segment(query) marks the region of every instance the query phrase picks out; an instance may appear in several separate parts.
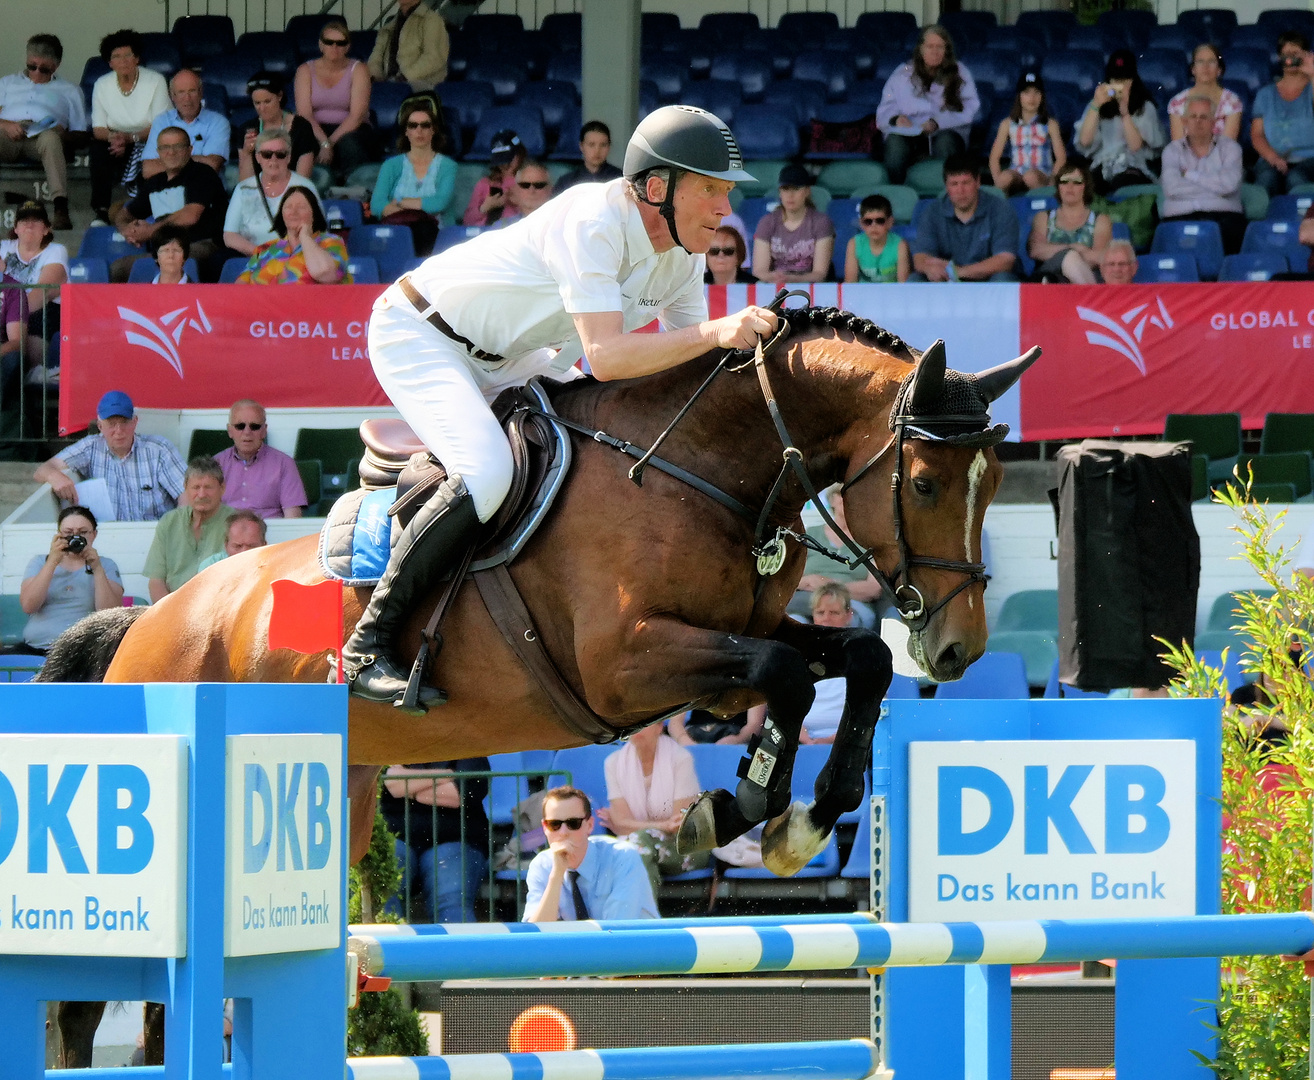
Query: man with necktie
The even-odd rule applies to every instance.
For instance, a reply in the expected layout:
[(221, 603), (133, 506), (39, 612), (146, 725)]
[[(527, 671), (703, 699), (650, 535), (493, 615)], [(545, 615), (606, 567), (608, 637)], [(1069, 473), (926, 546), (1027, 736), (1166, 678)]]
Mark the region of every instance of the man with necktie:
[(543, 804), (543, 827), (550, 845), (533, 858), (527, 873), (527, 897), (523, 921), (534, 922), (659, 918), (657, 906), (638, 847), (610, 836), (591, 836), (594, 822), (589, 797), (577, 788), (563, 786), (548, 791)]

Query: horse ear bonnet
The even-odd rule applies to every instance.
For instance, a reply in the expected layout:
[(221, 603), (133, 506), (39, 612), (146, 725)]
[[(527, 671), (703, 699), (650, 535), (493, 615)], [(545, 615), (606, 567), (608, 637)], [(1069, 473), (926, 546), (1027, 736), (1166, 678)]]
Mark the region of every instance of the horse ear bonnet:
[(1006, 437), (1010, 429), (1006, 423), (991, 424), (988, 405), (1013, 385), (1040, 354), (1038, 347), (1008, 363), (978, 374), (966, 374), (945, 367), (943, 341), (937, 341), (923, 353), (922, 359), (903, 381), (890, 416), (890, 430), (902, 421), (908, 437), (972, 448), (984, 448), (996, 445)]

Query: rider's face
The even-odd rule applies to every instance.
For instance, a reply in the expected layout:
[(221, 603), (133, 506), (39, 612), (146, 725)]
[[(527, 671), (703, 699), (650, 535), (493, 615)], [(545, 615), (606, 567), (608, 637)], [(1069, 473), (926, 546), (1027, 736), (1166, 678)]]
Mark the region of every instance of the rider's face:
[(675, 191), (674, 208), (680, 239), (692, 254), (705, 253), (715, 239), (721, 219), (731, 213), (729, 194), (735, 185), (731, 182), (688, 172), (680, 180)]

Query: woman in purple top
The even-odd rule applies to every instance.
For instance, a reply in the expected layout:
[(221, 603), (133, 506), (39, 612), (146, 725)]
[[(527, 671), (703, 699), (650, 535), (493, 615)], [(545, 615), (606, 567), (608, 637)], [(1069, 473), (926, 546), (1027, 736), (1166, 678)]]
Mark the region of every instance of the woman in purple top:
[(310, 124), (319, 146), (316, 162), (331, 169), (340, 183), (357, 167), (375, 159), (375, 138), (369, 119), (371, 83), (366, 65), (349, 58), (347, 53), (351, 39), (345, 22), (333, 18), (321, 28), (319, 41), (320, 59), (307, 61), (298, 68), (295, 78), (296, 112)]
[(754, 234), (752, 266), (753, 274), (758, 280), (780, 284), (788, 282), (820, 282), (827, 278), (834, 248), (835, 230), (830, 218), (815, 208), (811, 198), (812, 180), (804, 166), (788, 163), (779, 174), (779, 206), (759, 221)]
[(944, 159), (965, 149), (979, 101), (975, 84), (967, 68), (956, 59), (953, 42), (947, 31), (937, 24), (922, 28), (913, 58), (896, 69), (886, 82), (877, 114), (878, 125), (885, 138), (884, 162), (892, 183), (903, 183), (909, 165), (922, 158)]

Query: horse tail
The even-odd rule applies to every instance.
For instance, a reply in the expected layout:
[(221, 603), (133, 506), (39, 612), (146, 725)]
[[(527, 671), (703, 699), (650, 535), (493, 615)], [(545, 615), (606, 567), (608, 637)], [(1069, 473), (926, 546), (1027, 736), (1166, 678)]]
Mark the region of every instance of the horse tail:
[(98, 611), (82, 619), (57, 637), (48, 651), (45, 663), (32, 682), (72, 682), (93, 683), (102, 681), (120, 644), (133, 624), (148, 609), (144, 606), (120, 607)]

